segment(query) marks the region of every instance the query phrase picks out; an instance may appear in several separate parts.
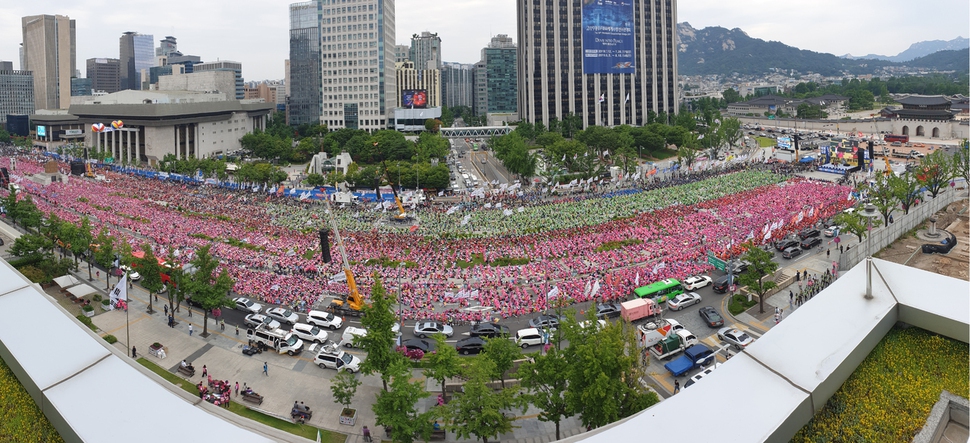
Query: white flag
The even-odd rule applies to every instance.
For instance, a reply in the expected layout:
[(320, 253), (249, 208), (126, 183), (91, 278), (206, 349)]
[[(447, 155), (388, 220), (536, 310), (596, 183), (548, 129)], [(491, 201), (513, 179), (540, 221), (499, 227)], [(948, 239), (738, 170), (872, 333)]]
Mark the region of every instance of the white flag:
[(628, 93), (627, 93), (625, 101), (626, 102), (624, 103), (629, 102), (630, 98), (630, 94)]
[(560, 290), (559, 290), (558, 286), (554, 286), (547, 294), (547, 299), (556, 297), (560, 294)]
[(116, 304), (119, 300), (125, 300), (127, 303), (127, 298), (128, 276), (126, 272), (122, 277), (118, 283), (111, 292), (110, 297), (112, 304)]
[(595, 297), (599, 291), (600, 289), (600, 284), (599, 280), (595, 280), (597, 281), (593, 284), (592, 289), (590, 296)]
[(510, 209), (505, 209), (503, 212), (503, 213), (505, 216), (509, 216), (513, 214), (513, 211)]
[(639, 286), (640, 280), (640, 274), (638, 271), (635, 278), (635, 286)]
[(601, 95), (598, 100), (599, 103), (603, 103), (605, 100), (605, 94), (601, 94)]

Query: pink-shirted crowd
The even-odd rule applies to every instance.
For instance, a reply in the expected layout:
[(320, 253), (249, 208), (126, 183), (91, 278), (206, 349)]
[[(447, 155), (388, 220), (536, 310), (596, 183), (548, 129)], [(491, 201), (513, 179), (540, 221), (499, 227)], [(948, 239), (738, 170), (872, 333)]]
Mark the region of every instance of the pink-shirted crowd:
[[(599, 198), (576, 203), (561, 200), (551, 203), (502, 199), (509, 206), (525, 206), (520, 216), (545, 219), (552, 213), (562, 214), (565, 222), (533, 225), (523, 234), (520, 225), (508, 227), (507, 235), (493, 235), (501, 230), (486, 225), (508, 226), (511, 216), (502, 209), (464, 208), (453, 218), (444, 217), (446, 206), (415, 211), (421, 228), (416, 231), (371, 227), (374, 211), (353, 208), (335, 210), (361, 294), (368, 294), (376, 273), (388, 290), (401, 295), (401, 316), (406, 319), (434, 317), (448, 321), (524, 315), (546, 309), (550, 293), (574, 302), (626, 298), (635, 287), (668, 277), (680, 278), (713, 270), (705, 261), (708, 250), (723, 258), (739, 255), (741, 244), (750, 240), (761, 245), (829, 217), (850, 205), (848, 187), (798, 178), (785, 179), (766, 172), (718, 175), (700, 182), (613, 199)], [(204, 186), (198, 187), (107, 172), (110, 183), (77, 178), (43, 187), (22, 179), (21, 184), (42, 212), (52, 212), (73, 223), (85, 215), (90, 219), (94, 236), (103, 228), (135, 249), (148, 242), (158, 257), (167, 259), (173, 250), (179, 263), (188, 262), (197, 248), (212, 243), (211, 251), (235, 280), (234, 292), (269, 303), (310, 310), (326, 294), (347, 293), (346, 283), (331, 280), (343, 267), (333, 245), (334, 262), (322, 264), (317, 230), (326, 226), (321, 204)], [(19, 157), (14, 177), (43, 171), (40, 157)], [(491, 266), (486, 264), (502, 257), (529, 259), (523, 266)], [(620, 248), (603, 248), (604, 243), (640, 240)], [(461, 223), (473, 213), (477, 229)], [(466, 266), (477, 257), (482, 263)], [(387, 268), (381, 263), (401, 263)]]

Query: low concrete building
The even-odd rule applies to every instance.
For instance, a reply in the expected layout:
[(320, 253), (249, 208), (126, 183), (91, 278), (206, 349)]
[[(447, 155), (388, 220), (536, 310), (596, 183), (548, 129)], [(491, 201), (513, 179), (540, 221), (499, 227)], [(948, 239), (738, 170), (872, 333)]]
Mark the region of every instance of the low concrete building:
[(324, 175), (333, 171), (337, 171), (346, 174), (351, 163), (354, 161), (348, 152), (343, 151), (334, 158), (330, 158), (326, 152), (321, 152), (314, 155), (310, 161), (309, 172)]

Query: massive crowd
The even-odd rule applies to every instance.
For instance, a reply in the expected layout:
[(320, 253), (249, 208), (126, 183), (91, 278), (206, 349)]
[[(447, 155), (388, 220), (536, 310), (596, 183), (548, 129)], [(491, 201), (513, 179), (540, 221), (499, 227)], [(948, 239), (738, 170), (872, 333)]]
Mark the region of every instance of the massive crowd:
[[(408, 319), (436, 316), (449, 320), (476, 320), (482, 315), (509, 317), (546, 309), (550, 292), (571, 301), (624, 299), (634, 287), (667, 277), (681, 278), (713, 269), (705, 262), (708, 250), (725, 259), (738, 254), (743, 241), (764, 243), (829, 217), (848, 206), (848, 187), (796, 178), (769, 169), (735, 167), (731, 169), (678, 176), (641, 183), (639, 188), (548, 200), (531, 193), (496, 193), (459, 205), (431, 204), (412, 211), (417, 228), (396, 226), (388, 221), (388, 214), (372, 206), (337, 209), (328, 215), (318, 202), (203, 186), (191, 186), (106, 172), (111, 183), (78, 178), (44, 187), (20, 180), (39, 208), (73, 223), (88, 215), (95, 235), (103, 228), (136, 248), (147, 242), (162, 259), (174, 254), (176, 262), (188, 262), (199, 247), (212, 243), (212, 252), (236, 281), (234, 292), (267, 302), (301, 309), (318, 308), (323, 295), (347, 293), (346, 283), (331, 279), (343, 267), (335, 250), (333, 263), (321, 263), (318, 232), (333, 215), (339, 227), (361, 292), (367, 294), (377, 275), (388, 289), (401, 295), (401, 315)], [(13, 178), (43, 171), (44, 157), (20, 156)], [(489, 265), (500, 258), (527, 259), (527, 263), (514, 266)], [(604, 244), (625, 241), (627, 246), (611, 249)]]

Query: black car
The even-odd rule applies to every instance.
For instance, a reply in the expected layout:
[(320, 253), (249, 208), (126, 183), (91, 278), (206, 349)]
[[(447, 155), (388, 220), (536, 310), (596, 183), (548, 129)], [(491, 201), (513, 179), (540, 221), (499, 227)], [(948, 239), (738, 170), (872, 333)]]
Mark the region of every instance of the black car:
[(704, 306), (699, 309), (699, 314), (708, 326), (714, 328), (723, 326), (724, 322), (722, 318), (713, 307), (709, 306)]
[(792, 247), (783, 251), (782, 256), (786, 259), (791, 259), (796, 257), (802, 254), (803, 250), (798, 247)]
[(822, 239), (818, 237), (810, 237), (810, 238), (803, 240), (800, 245), (801, 249), (809, 250), (814, 247), (822, 243)]
[(546, 328), (551, 329), (555, 329), (558, 327), (560, 320), (558, 316), (545, 314), (541, 314), (534, 318), (529, 321), (529, 326), (535, 328), (542, 329)]
[(750, 265), (751, 264), (747, 262), (742, 260), (731, 260), (726, 265), (726, 270), (735, 275), (745, 272)]
[(800, 232), (799, 233), (799, 237), (803, 240), (813, 237), (819, 237), (821, 234), (819, 230), (818, 229), (810, 228), (812, 229), (807, 229)]
[(485, 340), (479, 337), (469, 337), (458, 341), (455, 346), (456, 350), (462, 355), (477, 354), (483, 351), (486, 343)]
[(799, 242), (795, 240), (781, 240), (775, 244), (775, 248), (780, 252), (792, 247), (795, 247), (799, 245)]
[(410, 350), (420, 350), (425, 353), (429, 353), (435, 349), (434, 342), (424, 339), (413, 338), (413, 339), (404, 340), (400, 345)]
[(621, 313), (621, 308), (619, 303), (613, 302), (606, 303), (600, 303), (596, 305), (596, 319), (607, 319), (612, 318), (619, 317)]
[(484, 322), (473, 325), (470, 331), (470, 337), (478, 337), (489, 338), (510, 336), (510, 332), (509, 328), (503, 325), (499, 325), (492, 322)]
[(713, 281), (712, 287), (715, 292), (722, 294), (728, 292), (729, 288), (729, 276), (723, 276)]

